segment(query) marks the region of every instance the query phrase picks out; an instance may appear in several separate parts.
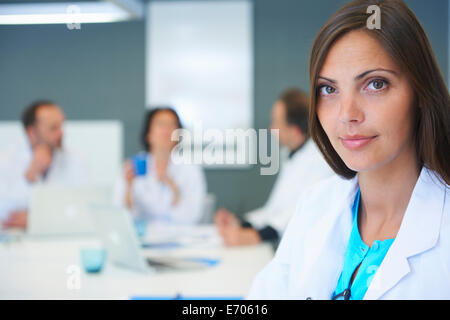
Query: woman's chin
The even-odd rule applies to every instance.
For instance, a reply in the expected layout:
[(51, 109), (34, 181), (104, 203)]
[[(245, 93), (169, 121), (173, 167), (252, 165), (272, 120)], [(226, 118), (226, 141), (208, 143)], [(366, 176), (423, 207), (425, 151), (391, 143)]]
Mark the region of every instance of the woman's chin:
[(353, 171), (358, 172), (358, 173), (371, 171), (376, 169), (380, 167), (380, 163), (371, 161), (361, 160), (357, 160), (353, 159), (350, 161), (344, 161), (347, 167)]

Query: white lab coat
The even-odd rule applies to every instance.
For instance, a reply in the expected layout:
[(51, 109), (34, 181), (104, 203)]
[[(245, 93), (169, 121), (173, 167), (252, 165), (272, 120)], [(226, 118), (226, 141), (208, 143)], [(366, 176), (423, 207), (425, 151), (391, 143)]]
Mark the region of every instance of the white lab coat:
[[(173, 224), (195, 224), (202, 218), (204, 203), (206, 195), (206, 180), (202, 168), (196, 165), (180, 164), (175, 164), (169, 159), (167, 170), (167, 174), (175, 183), (179, 189), (179, 200), (177, 204), (173, 205), (173, 192), (169, 185), (159, 181), (154, 170), (152, 170), (152, 156), (148, 153), (147, 160), (147, 171), (145, 176), (137, 176), (132, 183), (131, 195), (133, 204), (132, 213), (135, 218), (143, 218), (147, 219), (151, 222), (155, 222)], [(114, 194), (114, 203), (119, 206), (125, 207), (125, 195), (126, 185), (122, 174), (117, 181)]]
[(299, 194), (305, 189), (310, 187), (315, 183), (334, 174), (334, 173), (324, 159), (314, 143), (310, 138), (291, 158), (286, 160), (282, 165), (279, 174), (268, 199), (264, 206), (248, 213), (245, 219), (250, 222), (254, 228), (259, 229), (269, 226), (276, 230), (280, 236), (282, 235), (291, 217), (294, 215)]
[[(289, 225), (274, 258), (256, 277), (249, 295), (248, 299), (330, 299), (336, 287), (343, 265), (343, 259), (353, 222), (351, 208), (357, 189), (357, 177), (347, 181), (336, 177), (325, 181), (302, 195), (295, 215)], [(395, 240), (376, 273), (363, 299), (450, 299), (450, 187), (440, 184), (432, 171), (423, 168), (416, 184)]]
[(83, 161), (73, 153), (62, 149), (54, 151), (52, 162), (45, 178), (39, 176), (37, 181), (33, 183), (29, 183), (25, 178), (25, 174), (32, 160), (32, 149), (28, 146), (15, 146), (3, 151), (0, 156), (0, 221), (6, 219), (13, 210), (27, 210), (32, 187), (39, 184), (61, 184), (67, 186), (85, 184), (88, 180), (88, 173)]

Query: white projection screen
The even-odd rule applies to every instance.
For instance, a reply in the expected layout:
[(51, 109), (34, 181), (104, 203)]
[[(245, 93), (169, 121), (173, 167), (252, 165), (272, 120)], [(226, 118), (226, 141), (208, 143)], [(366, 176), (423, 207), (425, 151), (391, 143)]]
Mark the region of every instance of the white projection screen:
[(213, 128), (221, 130), (239, 128), (247, 129), (253, 126), (253, 62), (252, 5), (250, 1), (241, 0), (235, 1), (152, 1), (147, 4), (147, 33), (146, 98), (147, 108), (159, 105), (170, 105), (176, 109), (187, 129), (192, 129), (194, 123), (201, 121), (203, 129)]

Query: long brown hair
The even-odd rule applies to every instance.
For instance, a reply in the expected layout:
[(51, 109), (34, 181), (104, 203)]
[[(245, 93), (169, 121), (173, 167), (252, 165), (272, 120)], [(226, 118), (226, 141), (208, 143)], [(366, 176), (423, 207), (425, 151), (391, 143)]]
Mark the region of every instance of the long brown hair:
[[(310, 76), (311, 94), (309, 123), (311, 135), (331, 167), (335, 172), (345, 178), (351, 178), (355, 176), (356, 172), (347, 167), (332, 146), (318, 119), (317, 112), (317, 102), (318, 96), (317, 79), (329, 50), (336, 40), (351, 31), (358, 30), (363, 30), (378, 41), (409, 79), (415, 94), (414, 116), (415, 124), (413, 128), (415, 148), (419, 165), (427, 167), (437, 173), (442, 182), (450, 186), (450, 96), (442, 75), (439, 69), (429, 41), (422, 27), (412, 11), (400, 0), (355, 0), (338, 10), (326, 23), (315, 38), (310, 59)], [(367, 29), (367, 21), (370, 15), (366, 11), (369, 5), (376, 5), (380, 8), (381, 16), (381, 28), (371, 30)]]

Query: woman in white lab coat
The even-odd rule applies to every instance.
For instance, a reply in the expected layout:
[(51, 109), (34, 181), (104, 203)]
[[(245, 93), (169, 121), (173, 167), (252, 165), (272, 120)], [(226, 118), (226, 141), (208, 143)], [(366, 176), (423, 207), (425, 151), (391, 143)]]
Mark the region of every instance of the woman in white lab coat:
[(340, 177), (328, 179), (304, 193), (273, 260), (256, 276), (248, 299), (450, 299), (450, 97), (426, 36), (415, 16), (405, 4), (398, 0), (379, 1), (382, 28), (368, 28), (366, 10), (374, 1), (359, 0), (342, 7), (322, 28), (315, 40), (310, 60), (311, 104), (310, 126), (312, 136), (329, 164)]
[(128, 207), (136, 219), (167, 224), (195, 224), (201, 219), (206, 189), (205, 177), (201, 167), (192, 164), (176, 164), (172, 162), (171, 155), (177, 141), (172, 139), (172, 135), (176, 129), (182, 128), (179, 116), (172, 108), (165, 107), (161, 108), (154, 108), (147, 112), (144, 122), (142, 137), (142, 142), (147, 152), (136, 155), (125, 163), (123, 176), (116, 185), (115, 199), (117, 204)]

